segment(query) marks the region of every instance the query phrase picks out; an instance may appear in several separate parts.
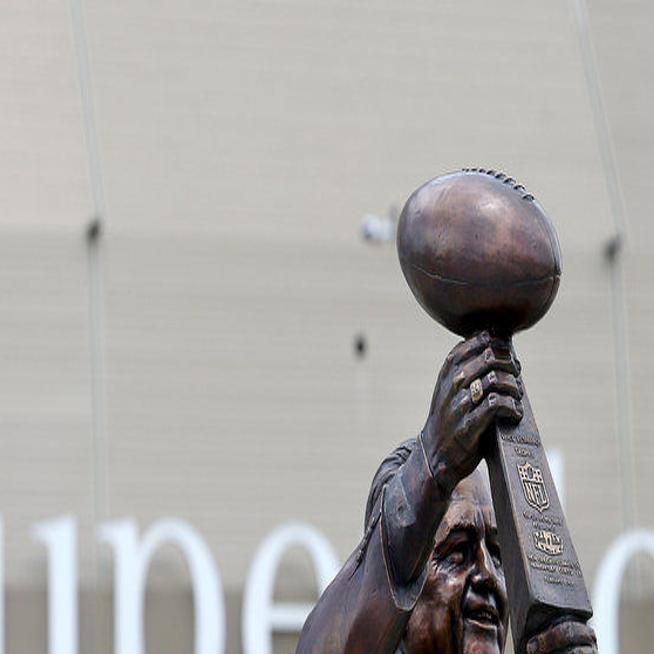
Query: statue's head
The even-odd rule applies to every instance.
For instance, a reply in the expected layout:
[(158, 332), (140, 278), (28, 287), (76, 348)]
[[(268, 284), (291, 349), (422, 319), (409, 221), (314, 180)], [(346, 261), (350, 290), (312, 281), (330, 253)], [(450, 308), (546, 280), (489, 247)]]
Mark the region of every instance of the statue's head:
[[(497, 527), (487, 477), (478, 470), (458, 484), (453, 493), (447, 510), (436, 532), (433, 551), (428, 561), (427, 577), (423, 591), (411, 615), (402, 646), (405, 654), (430, 654), (437, 651), (446, 654), (502, 654), (505, 645), (508, 617), (508, 601), (497, 533)], [(368, 503), (368, 517), (384, 486), (407, 458), (415, 444), (415, 439), (404, 443), (385, 459), (373, 481)]]
[(457, 485), (435, 537), (434, 548), (429, 560), (426, 583), (408, 624), (404, 646), (407, 654), (420, 654), (430, 652), (445, 652), (449, 654), (501, 654), (504, 648), (508, 618), (508, 602), (494, 513), (487, 479), (478, 470)]

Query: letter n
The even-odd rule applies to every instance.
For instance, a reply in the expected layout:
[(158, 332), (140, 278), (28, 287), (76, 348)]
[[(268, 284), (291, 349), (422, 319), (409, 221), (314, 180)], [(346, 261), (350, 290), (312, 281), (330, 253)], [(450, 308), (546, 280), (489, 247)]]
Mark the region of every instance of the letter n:
[(201, 536), (186, 522), (174, 519), (165, 519), (156, 522), (145, 533), (140, 542), (135, 521), (127, 520), (105, 523), (98, 528), (98, 538), (113, 546), (115, 562), (114, 640), (115, 644), (115, 654), (145, 654), (143, 616), (144, 598), (149, 566), (155, 551), (164, 543), (176, 544), (187, 560), (194, 594), (195, 622), (194, 654), (224, 654), (225, 622), (224, 600), (221, 581), (210, 551)]

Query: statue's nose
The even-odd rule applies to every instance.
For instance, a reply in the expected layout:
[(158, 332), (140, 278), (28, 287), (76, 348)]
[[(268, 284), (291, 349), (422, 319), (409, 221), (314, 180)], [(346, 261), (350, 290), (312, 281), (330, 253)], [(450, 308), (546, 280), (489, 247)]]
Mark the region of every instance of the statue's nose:
[(476, 550), (475, 570), (473, 574), (472, 582), (477, 588), (482, 587), (486, 587), (492, 590), (497, 589), (497, 571), (493, 559), (484, 543), (479, 544)]

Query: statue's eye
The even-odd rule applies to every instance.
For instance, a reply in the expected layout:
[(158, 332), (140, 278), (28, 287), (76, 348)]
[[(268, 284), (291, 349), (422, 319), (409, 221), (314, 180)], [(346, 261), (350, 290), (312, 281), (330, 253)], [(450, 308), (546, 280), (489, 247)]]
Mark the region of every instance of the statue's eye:
[(469, 546), (467, 541), (461, 541), (451, 545), (448, 549), (446, 557), (449, 562), (453, 564), (458, 565), (464, 563), (468, 555), (469, 550)]
[(490, 542), (487, 546), (489, 553), (491, 556), (496, 567), (501, 567), (502, 563), (501, 552), (498, 544)]

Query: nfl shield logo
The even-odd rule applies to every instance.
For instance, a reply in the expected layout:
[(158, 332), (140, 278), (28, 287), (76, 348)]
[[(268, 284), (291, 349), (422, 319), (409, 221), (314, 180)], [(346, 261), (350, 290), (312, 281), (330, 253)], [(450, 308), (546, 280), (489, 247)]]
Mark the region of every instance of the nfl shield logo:
[(524, 465), (517, 465), (526, 501), (529, 505), (540, 512), (545, 511), (550, 505), (549, 497), (543, 479), (542, 473), (540, 469), (531, 465), (528, 461)]

